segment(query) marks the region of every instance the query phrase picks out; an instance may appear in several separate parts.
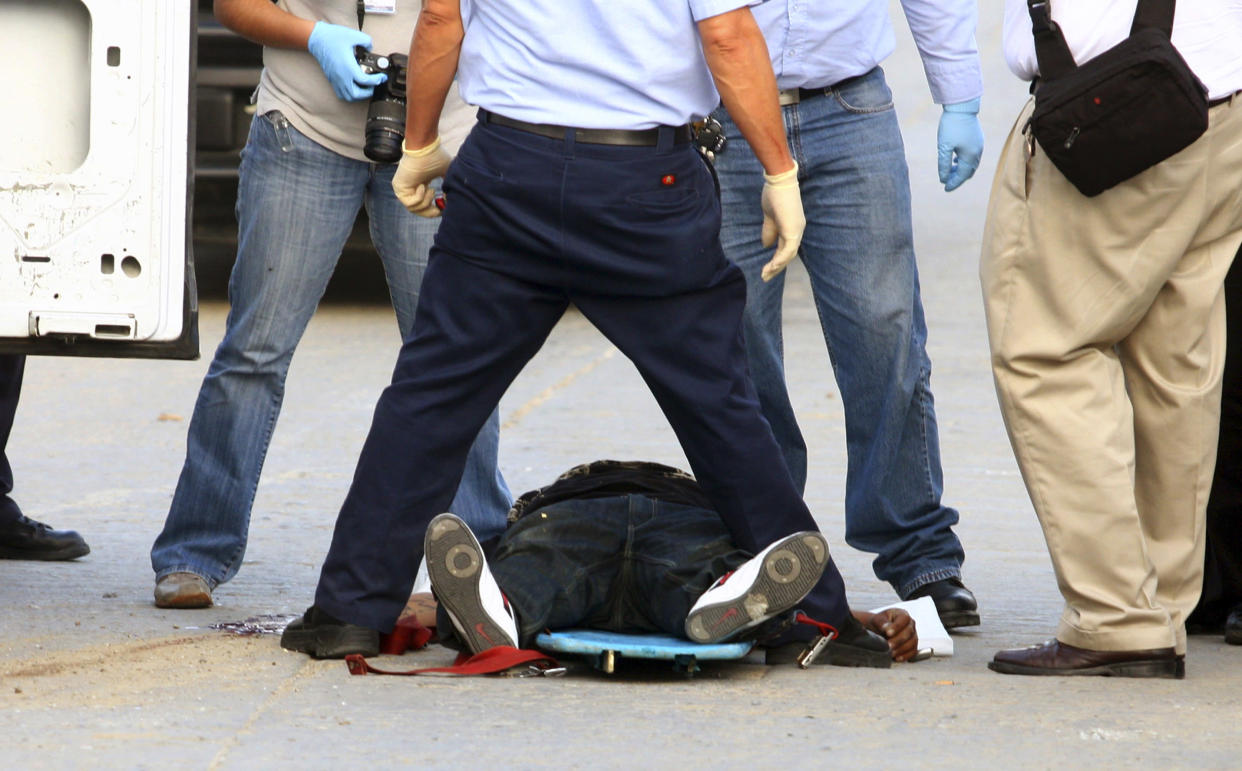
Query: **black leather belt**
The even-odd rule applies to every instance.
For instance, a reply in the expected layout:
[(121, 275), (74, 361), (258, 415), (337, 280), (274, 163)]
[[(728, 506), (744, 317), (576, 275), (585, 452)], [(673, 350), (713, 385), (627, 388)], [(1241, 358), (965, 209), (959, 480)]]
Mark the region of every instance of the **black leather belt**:
[[(654, 146), (658, 145), (661, 127), (639, 130), (601, 129), (579, 128), (549, 124), (536, 124), (517, 120), (480, 108), (479, 113), (480, 120), (494, 124), (554, 139), (565, 139), (569, 131), (573, 133), (574, 141), (578, 143), (625, 146)], [(683, 144), (689, 142), (692, 137), (691, 127), (687, 125), (664, 127), (672, 130), (674, 144)]]

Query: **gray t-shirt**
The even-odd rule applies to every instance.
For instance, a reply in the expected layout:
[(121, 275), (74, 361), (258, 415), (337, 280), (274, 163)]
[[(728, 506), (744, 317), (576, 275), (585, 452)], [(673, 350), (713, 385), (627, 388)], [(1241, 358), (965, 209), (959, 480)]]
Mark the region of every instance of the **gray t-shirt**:
[[(308, 51), (264, 47), (264, 66), (258, 90), (256, 105), (260, 115), (277, 109), (302, 133), (317, 143), (344, 156), (367, 161), (363, 152), (364, 132), (368, 101), (346, 102), (337, 97), (318, 63)], [(421, 0), (397, 0), (395, 14), (366, 13), (362, 28), (373, 40), (372, 50), (377, 53), (407, 53), (421, 6)], [(278, 7), (300, 17), (357, 29), (356, 0), (278, 0)], [(460, 100), (455, 87), (450, 90), (441, 120), (441, 140), (451, 153), (455, 151), (473, 124), (473, 112)]]

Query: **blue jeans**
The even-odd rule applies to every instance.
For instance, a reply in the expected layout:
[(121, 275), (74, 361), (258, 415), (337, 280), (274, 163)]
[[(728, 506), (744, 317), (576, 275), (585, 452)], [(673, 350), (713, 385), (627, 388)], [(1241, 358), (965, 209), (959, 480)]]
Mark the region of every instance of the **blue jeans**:
[(582, 627), (626, 633), (661, 633), (684, 638), (684, 622), (692, 606), (715, 580), (740, 566), (752, 555), (734, 546), (730, 533), (716, 512), (694, 506), (664, 501), (638, 494), (566, 500), (523, 516), (505, 532), (488, 558), (492, 574), (518, 615), (520, 646), (529, 646), (541, 631)]
[[(224, 335), (202, 385), (188, 431), (186, 458), (163, 532), (154, 543), (150, 557), (158, 578), (179, 570), (198, 574), (214, 586), (235, 576), (244, 555), (251, 510), (264, 459), (281, 406), (286, 374), (295, 348), (321, 298), (361, 206), (367, 206), (373, 243), (381, 258), (403, 339), (411, 330), (421, 282), (437, 221), (411, 215), (395, 197), (390, 185), (395, 165), (377, 165), (340, 156), (304, 137), (277, 112), (255, 117), (242, 158), (237, 209), (240, 242), (229, 285), (230, 309)], [(499, 421), (494, 410), (472, 447), (451, 509), (484, 537), (502, 532), (511, 497), (497, 466)]]
[[(908, 175), (898, 122), (881, 68), (828, 89), (826, 93), (783, 108), (789, 143), (797, 162), (807, 224), (799, 255), (809, 274), (812, 291), (845, 412), (848, 460), (846, 487), (846, 543), (877, 556), (872, 566), (878, 578), (890, 583), (902, 598), (924, 583), (960, 575), (964, 552), (951, 528), (959, 521), (957, 511), (941, 504), (942, 476), (923, 313), (913, 246)], [(743, 270), (747, 284), (745, 330), (749, 367), (763, 408), (800, 491), (805, 489), (807, 469), (806, 447), (786, 391), (781, 334), (783, 274), (766, 283), (759, 276), (772, 251), (760, 246), (762, 168), (735, 125), (721, 109), (717, 116), (725, 126), (729, 145), (716, 159), (724, 210), (721, 240), (727, 256)]]

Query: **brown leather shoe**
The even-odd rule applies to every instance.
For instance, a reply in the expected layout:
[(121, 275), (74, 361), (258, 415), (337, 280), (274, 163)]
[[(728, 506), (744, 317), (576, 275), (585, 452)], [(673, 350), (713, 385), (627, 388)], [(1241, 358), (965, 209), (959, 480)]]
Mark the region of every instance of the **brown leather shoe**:
[(210, 587), (204, 578), (189, 572), (176, 572), (164, 576), (157, 581), (154, 591), (154, 599), (156, 607), (172, 609), (194, 609), (211, 607), (213, 603)]
[(1056, 676), (1070, 676), (1085, 675), (1182, 679), (1185, 675), (1184, 656), (1176, 655), (1173, 648), (1121, 651), (1098, 651), (1080, 648), (1052, 639), (1036, 646), (998, 651), (988, 666), (994, 671), (1006, 674)]

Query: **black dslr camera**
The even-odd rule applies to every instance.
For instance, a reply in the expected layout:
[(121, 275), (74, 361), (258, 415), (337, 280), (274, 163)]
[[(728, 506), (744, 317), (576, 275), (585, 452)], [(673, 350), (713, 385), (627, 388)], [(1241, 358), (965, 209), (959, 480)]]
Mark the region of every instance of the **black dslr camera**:
[(383, 72), (388, 76), (386, 82), (376, 86), (369, 104), (365, 128), (364, 154), (373, 161), (387, 163), (397, 162), (401, 158), (406, 116), (406, 88), (408, 56), (397, 53), (379, 56), (360, 46), (355, 48), (356, 59), (363, 71), (370, 74)]

